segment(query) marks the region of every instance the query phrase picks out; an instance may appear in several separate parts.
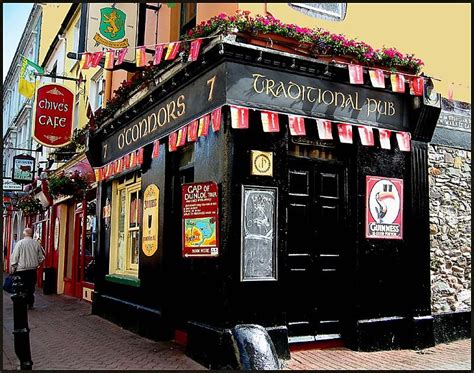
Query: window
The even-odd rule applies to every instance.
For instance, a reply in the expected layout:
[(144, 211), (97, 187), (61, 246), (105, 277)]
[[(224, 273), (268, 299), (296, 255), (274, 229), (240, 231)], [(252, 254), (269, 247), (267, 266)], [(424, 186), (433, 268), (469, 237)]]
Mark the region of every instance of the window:
[(72, 52), (77, 53), (78, 53), (79, 44), (80, 30), (80, 19), (78, 19), (74, 26), (74, 30), (73, 39), (74, 37), (73, 43), (73, 47)]
[(74, 110), (74, 118), (73, 126), (74, 124), (74, 129), (77, 129), (79, 125), (79, 121), (80, 97), (80, 93), (76, 93), (75, 97)]
[(337, 21), (341, 21), (345, 19), (346, 13), (346, 3), (289, 3), (290, 8), (292, 8), (298, 11), (311, 17), (329, 20)]
[(136, 174), (124, 177), (119, 180), (114, 182), (113, 187), (112, 214), (111, 245), (111, 251), (109, 267), (109, 273), (113, 274), (126, 275), (138, 277), (140, 229), (142, 205), (141, 178)]
[(100, 74), (99, 74), (91, 79), (91, 106), (93, 111), (95, 111), (100, 108), (102, 107), (104, 96), (104, 83), (103, 74), (101, 70)]
[(196, 26), (196, 13), (197, 3), (181, 3), (180, 26), (180, 36), (185, 35), (191, 29)]

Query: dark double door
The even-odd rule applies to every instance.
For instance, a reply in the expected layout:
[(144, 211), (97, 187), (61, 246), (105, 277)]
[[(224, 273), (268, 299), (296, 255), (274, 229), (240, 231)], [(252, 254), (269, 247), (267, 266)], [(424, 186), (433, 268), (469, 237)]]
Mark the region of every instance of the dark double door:
[(345, 245), (348, 234), (346, 226), (347, 202), (347, 175), (346, 168), (342, 162), (322, 160), (315, 160), (292, 158), (289, 163), (289, 198), (287, 210), (288, 237), (287, 254), (287, 280), (289, 298), (287, 316), (289, 337), (295, 341), (310, 341), (339, 338), (341, 333), (341, 319), (343, 315), (344, 294), (343, 281), (344, 274), (343, 265)]

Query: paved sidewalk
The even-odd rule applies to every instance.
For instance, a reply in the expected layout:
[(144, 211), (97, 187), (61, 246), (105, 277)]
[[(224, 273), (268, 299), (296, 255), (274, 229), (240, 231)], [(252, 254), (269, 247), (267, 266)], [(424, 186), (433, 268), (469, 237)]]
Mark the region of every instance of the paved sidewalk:
[[(36, 296), (35, 309), (28, 311), (30, 331), (30, 343), (34, 370), (131, 370), (201, 370), (205, 368), (185, 355), (182, 347), (170, 342), (156, 342), (139, 336), (95, 315), (90, 314), (90, 304), (71, 297), (56, 295), (42, 295), (42, 289), (37, 289)], [(9, 294), (3, 291), (3, 370), (19, 370), (19, 361), (14, 351), (14, 345), (12, 332), (13, 324), (13, 303)]]

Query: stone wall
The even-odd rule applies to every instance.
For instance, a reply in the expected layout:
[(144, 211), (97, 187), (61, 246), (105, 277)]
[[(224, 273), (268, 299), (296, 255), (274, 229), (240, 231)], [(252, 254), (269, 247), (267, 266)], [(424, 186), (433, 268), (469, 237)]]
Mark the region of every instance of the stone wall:
[(471, 152), (438, 145), (429, 145), (430, 217), (431, 261), (431, 284), (432, 310), (434, 314), (446, 312), (471, 311)]

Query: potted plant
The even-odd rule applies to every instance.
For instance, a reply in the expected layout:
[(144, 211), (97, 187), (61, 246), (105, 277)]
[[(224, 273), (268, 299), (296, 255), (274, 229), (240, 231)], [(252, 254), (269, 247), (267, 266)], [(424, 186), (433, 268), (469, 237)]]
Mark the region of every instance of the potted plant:
[(25, 216), (29, 216), (38, 214), (39, 213), (43, 212), (43, 206), (40, 201), (40, 200), (36, 198), (31, 195), (27, 195), (22, 197), (18, 200), (18, 202), (17, 207), (22, 211)]
[(48, 186), (49, 192), (53, 198), (57, 199), (62, 196), (73, 196), (74, 199), (81, 200), (88, 188), (89, 184), (84, 178), (78, 171), (74, 171), (74, 172), (67, 174), (63, 172), (57, 175), (53, 175), (48, 178)]

